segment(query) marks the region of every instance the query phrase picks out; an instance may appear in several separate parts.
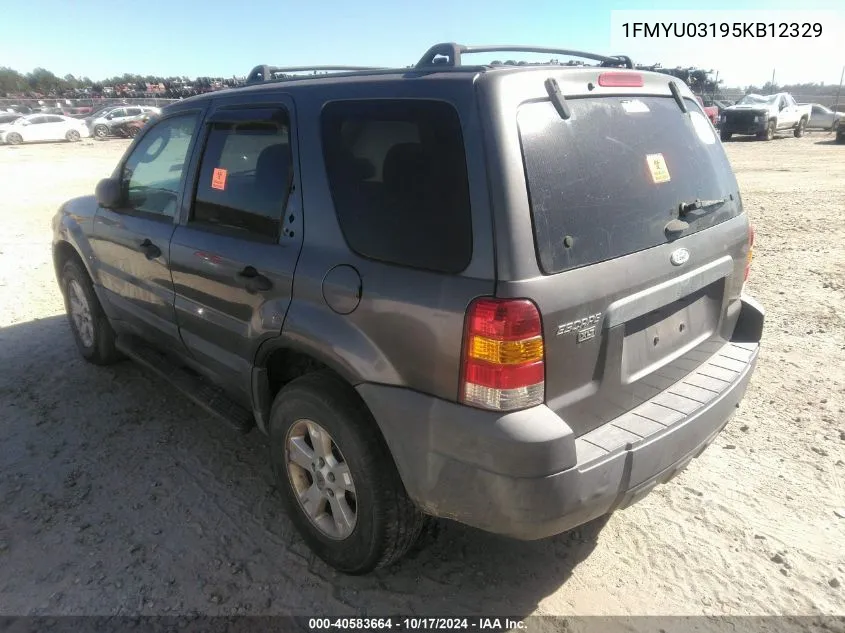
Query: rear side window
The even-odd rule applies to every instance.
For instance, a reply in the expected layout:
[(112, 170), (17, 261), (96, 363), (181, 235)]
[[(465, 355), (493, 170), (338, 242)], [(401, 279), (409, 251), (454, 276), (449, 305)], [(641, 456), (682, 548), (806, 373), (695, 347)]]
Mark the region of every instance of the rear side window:
[(269, 241), (275, 241), (279, 238), (284, 210), (292, 180), (292, 157), (289, 136), (289, 121), (286, 114), (280, 112), (278, 117), (272, 121), (228, 123), (220, 122), (212, 124), (201, 163), (194, 207), (191, 218), (192, 222)]
[(459, 118), (454, 108), (445, 102), (417, 100), (340, 101), (327, 104), (322, 115), (323, 147), (331, 194), (342, 231), (351, 249), (365, 257), (389, 263), (446, 273), (457, 273), (468, 267), (472, 252), (471, 219), (465, 153)]
[(615, 258), (667, 242), (666, 224), (677, 217), (681, 202), (726, 200), (721, 204), (688, 214), (684, 219), (690, 227), (676, 236), (688, 235), (723, 222), (741, 212), (737, 183), (725, 153), (708, 120), (692, 100), (686, 101), (690, 114), (684, 115), (672, 97), (611, 97), (567, 99), (572, 117), (563, 121), (549, 101), (521, 105), (518, 118), (538, 259), (543, 273), (550, 274)]

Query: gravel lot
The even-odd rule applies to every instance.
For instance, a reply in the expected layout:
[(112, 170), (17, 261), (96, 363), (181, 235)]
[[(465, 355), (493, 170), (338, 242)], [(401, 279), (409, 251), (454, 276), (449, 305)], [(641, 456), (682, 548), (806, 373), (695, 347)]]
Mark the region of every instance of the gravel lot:
[(759, 238), (748, 288), (768, 310), (763, 355), (745, 401), (723, 434), (686, 472), (633, 507), (615, 514), (605, 523), (542, 542), (518, 543), (445, 522), (423, 550), (391, 569), (361, 579), (338, 575), (310, 555), (279, 508), (261, 434), (242, 436), (210, 418), (158, 379), (129, 362), (110, 368), (91, 367), (79, 358), (66, 323), (50, 257), (50, 219), (64, 198), (91, 193), (97, 180), (110, 172), (129, 141), (0, 147), (0, 520), (0, 614), (436, 614), (843, 614), (845, 608), (845, 395), (845, 149), (825, 133), (798, 139), (783, 136), (770, 143), (735, 141), (726, 144)]

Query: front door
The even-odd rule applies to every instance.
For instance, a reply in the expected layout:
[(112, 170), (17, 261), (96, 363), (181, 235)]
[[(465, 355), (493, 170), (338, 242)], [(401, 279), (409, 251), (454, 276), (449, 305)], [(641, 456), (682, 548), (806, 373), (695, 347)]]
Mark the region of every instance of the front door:
[(92, 247), (100, 267), (100, 278), (108, 300), (117, 312), (120, 325), (159, 346), (183, 348), (178, 333), (174, 310), (174, 290), (170, 272), (170, 240), (174, 230), (189, 153), (200, 118), (200, 112), (193, 111), (175, 114), (159, 121), (146, 132), (116, 172), (123, 186), (123, 201), (117, 209), (99, 208), (95, 216)]
[(240, 399), (247, 400), (250, 390), (250, 371), (258, 346), (269, 337), (279, 336), (291, 297), (294, 271), (301, 245), (299, 189), (295, 117), (291, 99), (270, 94), (258, 104), (254, 95), (247, 106), (239, 96), (216, 100), (203, 128), (203, 150), (197, 153), (196, 183), (189, 187), (195, 198), (183, 208), (183, 217), (171, 240), (171, 268), (176, 294), (176, 314), (182, 340), (209, 375)]

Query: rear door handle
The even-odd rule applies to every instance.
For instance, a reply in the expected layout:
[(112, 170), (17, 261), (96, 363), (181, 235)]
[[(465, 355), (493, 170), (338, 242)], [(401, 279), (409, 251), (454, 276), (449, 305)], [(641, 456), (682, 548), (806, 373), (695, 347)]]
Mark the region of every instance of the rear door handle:
[(158, 247), (147, 238), (140, 245), (140, 249), (145, 255), (148, 260), (151, 260), (161, 256), (162, 253), (159, 247)]
[(246, 290), (251, 293), (267, 291), (271, 290), (273, 286), (271, 280), (265, 276), (259, 273), (257, 269), (252, 266), (246, 266), (238, 275)]

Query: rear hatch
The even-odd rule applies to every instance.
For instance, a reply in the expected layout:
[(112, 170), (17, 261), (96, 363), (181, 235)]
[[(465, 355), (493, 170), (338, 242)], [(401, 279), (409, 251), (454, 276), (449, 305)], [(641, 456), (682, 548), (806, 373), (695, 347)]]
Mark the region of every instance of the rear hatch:
[[(602, 90), (598, 71), (572, 71), (591, 81), (579, 81), (576, 85), (593, 86), (555, 103), (553, 98), (524, 98), (515, 104), (516, 129), (524, 172), (522, 181), (530, 220), (531, 250), (540, 275), (521, 281), (500, 280), (499, 294), (532, 298), (542, 317), (545, 348), (545, 401), (580, 435), (636, 407), (695, 369), (731, 337), (746, 264), (748, 228), (735, 176), (712, 126), (686, 88), (678, 96), (687, 113), (669, 91), (668, 78), (653, 80), (642, 88)], [(562, 72), (557, 74), (561, 86), (576, 84)]]

